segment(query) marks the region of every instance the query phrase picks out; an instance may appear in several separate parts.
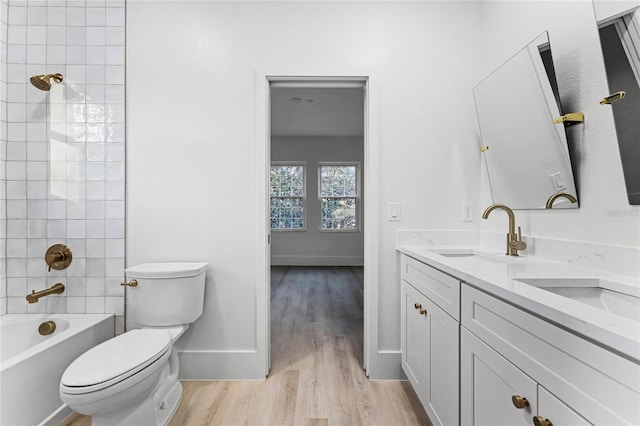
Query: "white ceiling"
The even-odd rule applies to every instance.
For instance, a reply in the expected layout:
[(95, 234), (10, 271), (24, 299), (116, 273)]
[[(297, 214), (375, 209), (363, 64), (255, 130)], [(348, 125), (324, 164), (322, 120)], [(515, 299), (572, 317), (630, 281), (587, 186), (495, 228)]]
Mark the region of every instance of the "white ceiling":
[(364, 136), (364, 88), (311, 88), (289, 87), (271, 87), (271, 135), (276, 136)]

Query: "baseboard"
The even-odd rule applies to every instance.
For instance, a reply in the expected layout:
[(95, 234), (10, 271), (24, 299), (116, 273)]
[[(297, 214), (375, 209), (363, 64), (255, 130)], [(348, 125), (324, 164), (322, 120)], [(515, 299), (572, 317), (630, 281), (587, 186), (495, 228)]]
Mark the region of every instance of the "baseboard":
[(370, 374), (370, 380), (407, 380), (406, 376), (402, 369), (402, 355), (401, 351), (378, 351), (377, 356), (377, 372), (374, 374)]
[(61, 424), (63, 420), (72, 414), (73, 411), (67, 404), (63, 404), (55, 411), (37, 426), (57, 426)]
[(364, 256), (330, 256), (296, 255), (271, 255), (271, 265), (276, 266), (364, 266)]
[(184, 380), (265, 380), (265, 375), (263, 370), (264, 360), (259, 357), (257, 351), (187, 351), (178, 351), (180, 370), (179, 379)]

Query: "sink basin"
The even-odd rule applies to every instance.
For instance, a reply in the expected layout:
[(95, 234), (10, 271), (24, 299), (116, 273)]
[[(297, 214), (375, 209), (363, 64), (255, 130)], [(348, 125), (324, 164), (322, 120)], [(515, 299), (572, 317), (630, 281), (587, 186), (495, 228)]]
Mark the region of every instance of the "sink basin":
[(449, 258), (454, 258), (457, 260), (469, 262), (503, 263), (507, 261), (498, 258), (491, 254), (482, 252), (472, 249), (427, 249), (427, 251)]
[(582, 278), (524, 278), (517, 281), (519, 281), (568, 298), (636, 321), (640, 321), (640, 297), (630, 294), (625, 293), (621, 286), (598, 279)]

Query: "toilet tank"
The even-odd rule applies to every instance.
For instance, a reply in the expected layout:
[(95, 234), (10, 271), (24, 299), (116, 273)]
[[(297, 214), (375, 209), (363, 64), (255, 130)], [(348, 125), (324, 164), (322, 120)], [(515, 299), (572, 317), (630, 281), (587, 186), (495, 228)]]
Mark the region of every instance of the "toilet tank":
[(128, 314), (136, 323), (146, 326), (171, 326), (192, 323), (202, 315), (204, 304), (204, 288), (207, 263), (182, 262), (184, 263), (144, 263), (125, 270), (127, 281), (136, 280), (138, 285), (127, 288), (127, 300)]

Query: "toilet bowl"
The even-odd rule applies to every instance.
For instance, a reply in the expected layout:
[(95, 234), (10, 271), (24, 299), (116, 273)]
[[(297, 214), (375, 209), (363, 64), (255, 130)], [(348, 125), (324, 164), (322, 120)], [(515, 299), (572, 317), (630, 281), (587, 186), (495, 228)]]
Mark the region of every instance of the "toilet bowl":
[(179, 368), (177, 352), (172, 345), (202, 313), (206, 264), (202, 263), (176, 264), (144, 264), (127, 270), (127, 278), (137, 280), (137, 286), (129, 290), (128, 294), (139, 308), (137, 313), (131, 312), (134, 321), (142, 325), (143, 329), (134, 329), (111, 339), (89, 350), (76, 359), (64, 372), (60, 382), (59, 393), (61, 400), (75, 411), (92, 417), (92, 426), (112, 425), (166, 425), (179, 405), (183, 389), (178, 379)]

